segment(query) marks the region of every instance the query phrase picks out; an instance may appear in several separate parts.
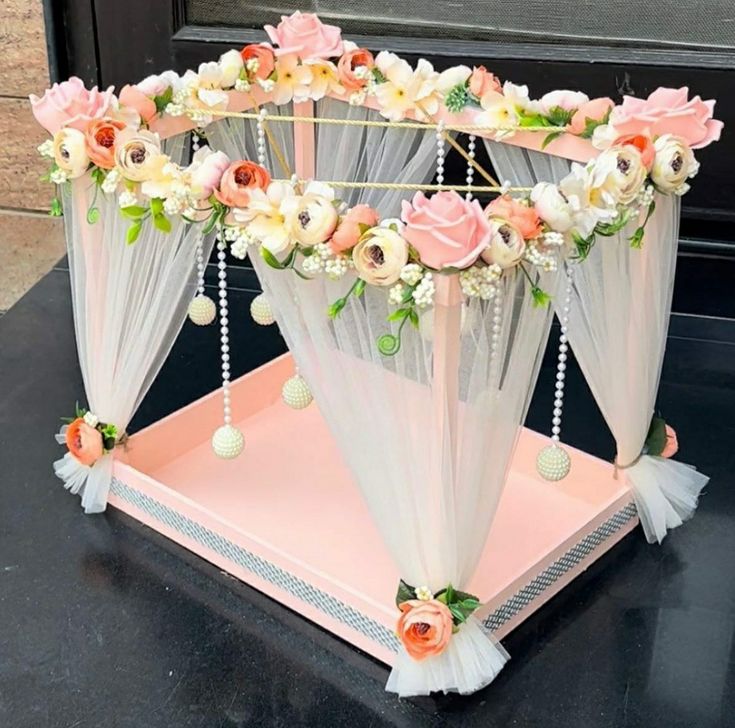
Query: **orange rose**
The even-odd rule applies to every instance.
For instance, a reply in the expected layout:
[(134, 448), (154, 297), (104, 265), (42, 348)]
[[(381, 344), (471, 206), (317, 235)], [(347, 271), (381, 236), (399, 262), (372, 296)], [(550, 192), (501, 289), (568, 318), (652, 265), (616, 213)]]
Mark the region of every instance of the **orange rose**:
[(364, 204), (360, 204), (348, 210), (342, 219), (334, 232), (330, 241), (330, 247), (334, 253), (339, 253), (344, 252), (354, 247), (358, 242), (361, 236), (360, 225), (366, 225), (370, 228), (376, 225), (378, 221), (378, 214), (374, 209)]
[(399, 607), (402, 613), (397, 624), (397, 633), (407, 652), (414, 660), (421, 660), (442, 653), (446, 647), (452, 635), (453, 625), (452, 615), (447, 606), (434, 598), (429, 600), (409, 600), (400, 604)]
[(650, 137), (639, 134), (630, 134), (619, 137), (615, 140), (612, 146), (622, 146), (629, 145), (635, 147), (641, 153), (641, 160), (646, 169), (650, 170), (653, 164), (655, 156), (655, 147)]
[(660, 455), (663, 458), (670, 458), (678, 452), (678, 440), (676, 432), (671, 426), (665, 424), (666, 439), (666, 443)]
[(126, 85), (121, 90), (119, 96), (119, 100), (122, 105), (135, 109), (141, 117), (142, 121), (147, 124), (157, 115), (157, 110), (155, 102), (144, 93), (134, 86)]
[(66, 444), (69, 451), (81, 464), (89, 466), (93, 465), (104, 453), (104, 448), (102, 434), (96, 429), (87, 424), (83, 418), (77, 418), (68, 427), (66, 433)]
[(357, 48), (343, 54), (339, 59), (337, 68), (340, 83), (349, 91), (356, 91), (362, 89), (367, 83), (367, 74), (363, 77), (355, 74), (355, 70), (360, 67), (364, 68), (368, 70), (373, 68), (374, 64), (374, 59), (371, 53), (365, 49)]
[[(251, 44), (241, 49), (241, 55), (249, 76), (264, 80), (270, 76), (275, 67), (274, 54), (272, 49), (268, 46), (257, 44)], [(252, 73), (248, 67), (248, 61), (257, 61), (257, 69)]]
[(507, 195), (503, 195), (493, 200), (486, 208), (486, 212), (490, 217), (502, 219), (517, 228), (525, 239), (530, 239), (538, 236), (541, 231), (541, 221), (534, 207), (524, 205)]
[(263, 190), (267, 188), (271, 181), (269, 173), (262, 166), (247, 160), (242, 160), (233, 163), (226, 169), (220, 181), (219, 189), (214, 190), (215, 197), (223, 204), (229, 207), (237, 207), (242, 208), (247, 207), (250, 201), (250, 191), (257, 188)]
[(491, 91), (500, 92), (502, 87), (498, 78), (493, 74), (487, 71), (484, 66), (474, 68), (469, 78), (468, 87), (471, 94), (478, 98), (482, 98), (487, 93)]
[(601, 122), (614, 105), (613, 100), (604, 96), (599, 98), (591, 99), (579, 106), (573, 115), (570, 123), (567, 127), (570, 133), (577, 135), (582, 134), (585, 130), (588, 119)]
[(88, 156), (93, 163), (104, 169), (112, 169), (115, 165), (115, 148), (118, 132), (125, 128), (124, 122), (108, 118), (90, 120), (87, 125), (85, 135)]

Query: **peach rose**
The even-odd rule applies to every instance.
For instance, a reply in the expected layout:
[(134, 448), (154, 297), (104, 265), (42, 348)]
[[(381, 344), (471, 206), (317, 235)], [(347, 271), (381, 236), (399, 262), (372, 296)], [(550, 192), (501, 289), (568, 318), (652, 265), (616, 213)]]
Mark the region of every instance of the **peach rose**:
[(602, 121), (614, 105), (613, 99), (605, 97), (602, 97), (589, 100), (585, 103), (579, 106), (573, 116), (567, 128), (571, 134), (579, 135), (584, 132), (588, 119), (598, 121)]
[(360, 225), (366, 225), (371, 228), (376, 225), (378, 221), (378, 214), (374, 209), (364, 204), (360, 204), (348, 210), (342, 219), (334, 232), (330, 241), (330, 247), (334, 253), (340, 253), (350, 249), (356, 245), (361, 235)]
[(214, 190), (215, 197), (223, 204), (229, 207), (236, 207), (241, 208), (248, 206), (250, 199), (250, 192), (255, 189), (266, 190), (271, 180), (269, 173), (262, 166), (247, 160), (241, 160), (232, 163), (224, 172), (220, 181), (219, 188)]
[(156, 116), (157, 110), (155, 102), (144, 93), (134, 86), (130, 85), (126, 85), (120, 90), (119, 99), (121, 105), (135, 109), (143, 122), (147, 124)]
[(673, 427), (665, 424), (666, 439), (666, 443), (659, 457), (668, 458), (673, 457), (678, 451), (678, 440), (676, 432)]
[(336, 26), (323, 24), (316, 14), (297, 11), (290, 16), (282, 16), (277, 28), (267, 24), (264, 28), (272, 43), (280, 47), (274, 52), (276, 56), (291, 54), (296, 54), (302, 59), (326, 59), (340, 56), (343, 51), (343, 42), (341, 36), (341, 29)]
[(525, 205), (506, 195), (494, 199), (487, 207), (485, 211), (489, 216), (502, 219), (514, 226), (527, 240), (537, 237), (541, 231), (541, 221), (534, 207)]
[(452, 191), (441, 191), (428, 198), (421, 192), (417, 192), (412, 201), (402, 201), (402, 218), (405, 224), (404, 236), (418, 252), (423, 263), (434, 269), (450, 268), (466, 268), (472, 265), (489, 242), (490, 225), (477, 200), (469, 202)]
[(452, 635), (453, 623), (452, 615), (447, 606), (434, 598), (429, 600), (409, 600), (400, 604), (399, 607), (402, 613), (398, 620), (397, 627), (397, 634), (410, 657), (418, 661), (440, 654), (444, 651)]
[(72, 77), (67, 81), (54, 85), (40, 98), (33, 94), (29, 96), (33, 114), (40, 125), (53, 135), (63, 127), (73, 127), (83, 132), (89, 120), (104, 117), (114, 100), (113, 86), (102, 92), (95, 87), (90, 90), (85, 89), (83, 81), (77, 77)]
[(126, 126), (123, 122), (108, 118), (89, 120), (85, 133), (88, 157), (96, 165), (104, 169), (112, 169), (115, 165), (115, 145), (119, 131), (123, 130)]
[[(374, 59), (372, 54), (367, 49), (356, 48), (346, 52), (340, 57), (337, 67), (338, 71), (338, 77), (341, 84), (347, 91), (358, 91), (366, 85), (368, 80), (366, 71), (374, 67)], [(355, 73), (357, 68), (362, 68), (366, 70), (362, 72)]]
[(471, 94), (478, 98), (482, 98), (487, 93), (491, 91), (500, 92), (502, 88), (500, 81), (495, 75), (487, 71), (484, 65), (473, 69), (468, 82), (468, 87)]
[[(249, 75), (262, 80), (266, 80), (272, 73), (275, 67), (275, 61), (273, 49), (266, 45), (258, 44), (251, 44), (244, 47), (240, 52), (244, 63)], [(250, 70), (255, 66), (255, 72)], [(250, 61), (250, 68), (248, 65)]]
[(661, 87), (651, 93), (647, 99), (641, 99), (630, 96), (624, 96), (623, 103), (613, 109), (610, 121), (620, 135), (643, 134), (653, 137), (669, 134), (680, 137), (693, 149), (701, 148), (720, 138), (723, 122), (713, 118), (715, 100), (704, 101), (698, 96), (688, 100), (688, 88), (673, 89)]
[(66, 444), (71, 455), (84, 465), (91, 466), (104, 454), (104, 448), (102, 434), (95, 428), (88, 425), (81, 416), (70, 423), (66, 431)]
[(640, 153), (642, 162), (649, 171), (653, 164), (655, 156), (655, 147), (650, 137), (644, 135), (634, 134), (631, 134), (619, 137), (614, 141), (612, 146), (631, 146), (637, 149)]

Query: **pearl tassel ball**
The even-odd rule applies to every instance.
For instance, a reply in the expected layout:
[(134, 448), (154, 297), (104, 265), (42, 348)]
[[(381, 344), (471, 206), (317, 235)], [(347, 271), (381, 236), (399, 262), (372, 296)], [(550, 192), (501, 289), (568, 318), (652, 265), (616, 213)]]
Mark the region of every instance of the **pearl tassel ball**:
[(293, 377), (289, 378), (284, 384), (282, 390), (282, 398), (285, 404), (294, 409), (303, 409), (309, 406), (313, 400), (313, 396), (305, 379), (297, 372)]
[(252, 300), (250, 307), (250, 313), (253, 320), (258, 324), (262, 326), (272, 325), (275, 321), (271, 305), (266, 295), (261, 293)]

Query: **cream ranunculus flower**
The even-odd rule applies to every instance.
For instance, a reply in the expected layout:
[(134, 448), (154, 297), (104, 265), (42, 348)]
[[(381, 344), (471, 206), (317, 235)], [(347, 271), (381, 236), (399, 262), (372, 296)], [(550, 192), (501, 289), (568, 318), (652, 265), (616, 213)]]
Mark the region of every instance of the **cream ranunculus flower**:
[(531, 198), (537, 213), (542, 220), (548, 224), (551, 229), (557, 232), (566, 232), (571, 229), (574, 223), (574, 211), (569, 201), (554, 183), (541, 182), (535, 185), (531, 193)]
[(683, 139), (669, 134), (660, 136), (654, 143), (655, 155), (650, 177), (659, 191), (681, 195), (688, 191), (689, 186), (686, 182), (687, 179), (695, 176), (699, 170), (699, 165), (691, 149)]
[(481, 258), (488, 264), (495, 264), (504, 269), (516, 265), (523, 257), (526, 245), (523, 235), (515, 226), (500, 218), (490, 218), (490, 224), (492, 231), (488, 246), (481, 254)]
[(303, 195), (287, 213), (290, 229), (293, 236), (299, 243), (309, 246), (327, 241), (336, 228), (338, 221), (338, 214), (331, 200), (318, 194), (308, 193)]
[(647, 170), (642, 160), (641, 153), (634, 146), (626, 145), (611, 148), (601, 153), (592, 164), (592, 187), (604, 188), (619, 204), (626, 205), (632, 202), (637, 196), (647, 177)]
[(238, 222), (247, 224), (248, 232), (270, 252), (275, 255), (279, 255), (290, 252), (296, 242), (293, 236), (289, 220), (296, 198), (295, 193), (291, 185), (281, 182), (272, 182), (265, 191), (255, 187), (250, 194), (250, 201), (247, 208), (237, 208), (232, 211), (233, 216)]
[(84, 133), (74, 128), (69, 127), (61, 129), (54, 134), (53, 143), (53, 151), (56, 164), (66, 175), (69, 180), (82, 176), (86, 171), (90, 162), (86, 149)]
[(123, 177), (132, 181), (144, 181), (151, 178), (157, 159), (162, 156), (160, 141), (158, 134), (142, 129), (141, 130), (125, 129), (117, 137), (115, 148), (115, 157), (116, 165)]
[(409, 252), (407, 241), (398, 233), (389, 228), (374, 227), (364, 233), (352, 252), (352, 258), (359, 276), (369, 284), (380, 286), (391, 286), (399, 280), (402, 269), (407, 264)]

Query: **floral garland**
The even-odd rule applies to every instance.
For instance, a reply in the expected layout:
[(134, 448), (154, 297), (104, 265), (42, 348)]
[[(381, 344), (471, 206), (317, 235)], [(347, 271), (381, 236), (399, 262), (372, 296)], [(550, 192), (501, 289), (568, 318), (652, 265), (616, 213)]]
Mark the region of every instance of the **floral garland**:
[[(389, 319), (399, 322), (398, 333), (382, 336), (378, 347), (386, 356), (399, 351), (401, 330), (407, 321), (417, 325), (419, 311), (432, 304), (436, 274), (458, 273), (464, 295), (489, 300), (495, 296), (500, 278), (519, 271), (528, 277), (535, 303), (545, 305), (549, 297), (538, 285), (540, 271), (555, 271), (560, 256), (586, 257), (599, 236), (611, 237), (635, 222), (630, 244), (639, 248), (655, 206), (654, 193), (684, 195), (699, 167), (692, 150), (718, 139), (723, 123), (713, 118), (714, 102), (688, 98), (688, 89), (658, 89), (646, 99), (627, 98), (617, 107), (608, 99), (591, 99), (577, 92), (557, 91), (530, 102), (527, 88), (500, 82), (483, 68), (456, 67), (438, 74), (422, 59), (414, 69), (392, 53), (382, 52), (376, 57), (342, 39), (339, 28), (322, 24), (315, 15), (297, 13), (266, 29), (273, 44), (250, 45), (180, 76), (170, 71), (121, 90), (87, 90), (78, 78), (56, 85), (40, 98), (30, 97), (35, 117), (54, 136), (38, 148), (52, 162), (47, 179), (59, 185), (89, 174), (95, 189), (86, 219), (92, 225), (99, 219), (98, 195), (113, 196), (130, 224), (126, 242), (134, 244), (146, 224), (169, 233), (174, 216), (202, 226), (205, 234), (217, 228), (236, 257), (243, 258), (254, 242), (269, 265), (307, 277), (322, 273), (337, 279), (353, 268), (358, 276), (348, 294), (332, 304), (329, 314), (336, 317), (353, 294), (359, 296), (367, 285), (388, 287), (390, 302), (398, 306)], [(538, 183), (527, 196), (515, 199), (505, 193), (483, 208), (446, 190), (404, 201), (400, 219), (379, 221), (378, 211), (360, 205), (346, 211), (327, 184), (306, 184), (272, 181), (267, 170), (248, 160), (234, 161), (204, 145), (186, 166), (174, 163), (162, 150), (160, 138), (148, 126), (164, 113), (194, 115), (201, 124), (211, 121), (213, 111), (227, 107), (230, 90), (247, 91), (257, 82), (276, 103), (348, 93), (352, 104), (373, 96), (382, 115), (394, 121), (410, 115), (426, 121), (443, 105), (453, 114), (480, 103), (471, 119), (509, 134), (515, 127), (542, 130), (552, 127), (590, 139), (602, 152), (586, 165), (574, 163), (570, 173), (558, 183)], [(51, 214), (61, 214), (60, 201), (54, 200)]]
[(476, 596), (455, 589), (450, 585), (434, 594), (427, 586), (412, 587), (401, 579), (396, 596), (396, 604), (401, 613), (397, 623), (396, 633), (410, 657), (418, 661), (441, 654), (447, 647), (451, 637), (459, 628), (481, 605)]
[(75, 458), (80, 464), (91, 467), (98, 460), (106, 454), (112, 452), (118, 443), (118, 428), (113, 424), (100, 422), (97, 416), (85, 409), (77, 405), (75, 418), (61, 418), (66, 424), (59, 436), (63, 439), (71, 456)]

